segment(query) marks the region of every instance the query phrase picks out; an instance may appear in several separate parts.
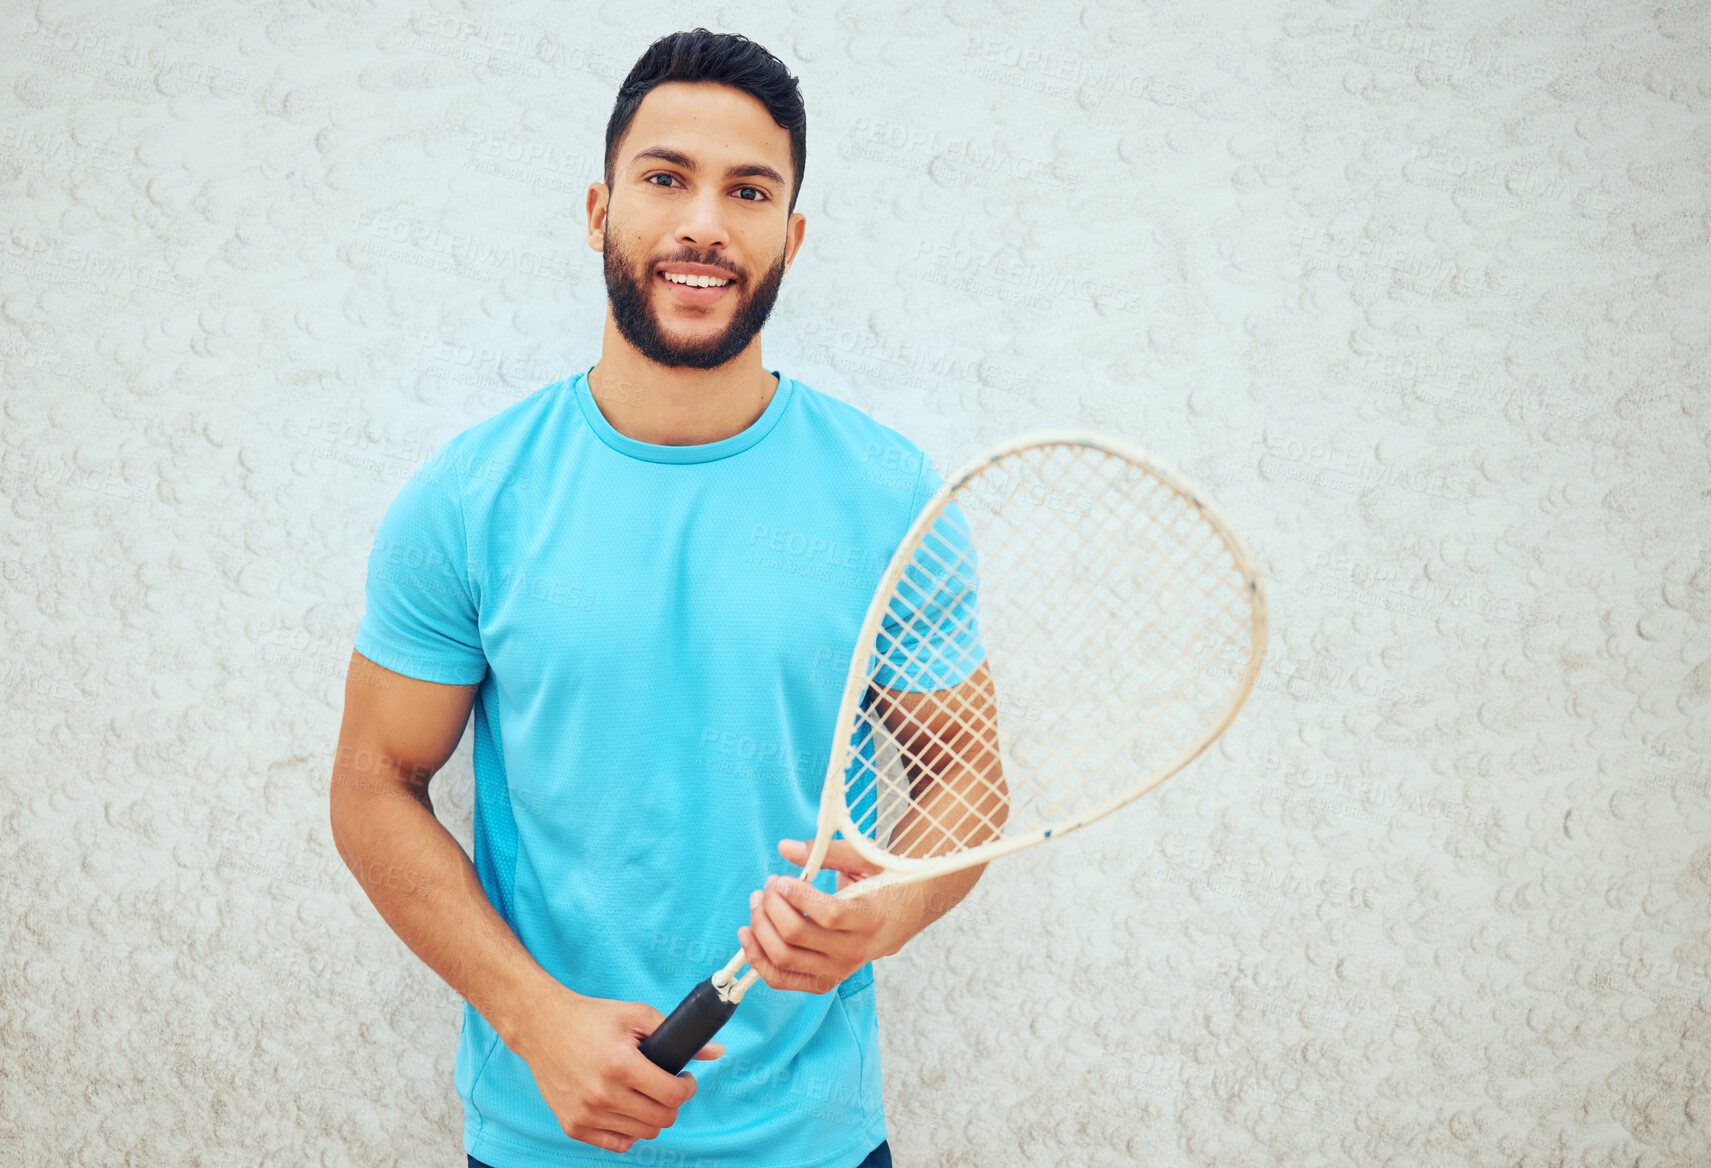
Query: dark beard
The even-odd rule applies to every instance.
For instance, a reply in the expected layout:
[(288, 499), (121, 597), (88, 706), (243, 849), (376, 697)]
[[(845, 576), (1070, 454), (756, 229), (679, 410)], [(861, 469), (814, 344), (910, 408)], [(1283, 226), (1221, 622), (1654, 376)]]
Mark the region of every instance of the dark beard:
[[(638, 279), (632, 257), (617, 244), (614, 232), (608, 232), (603, 254), (603, 269), (615, 325), (622, 336), (648, 360), (665, 367), (682, 367), (706, 370), (722, 366), (742, 352), (763, 326), (772, 309), (784, 270), (783, 251), (759, 283), (744, 295), (747, 281), (738, 284), (738, 294), (743, 297), (724, 333), (693, 343), (674, 343), (662, 334), (657, 317), (650, 307), (651, 286), (655, 277), (652, 266)], [(695, 258), (684, 262), (714, 263), (712, 258)]]

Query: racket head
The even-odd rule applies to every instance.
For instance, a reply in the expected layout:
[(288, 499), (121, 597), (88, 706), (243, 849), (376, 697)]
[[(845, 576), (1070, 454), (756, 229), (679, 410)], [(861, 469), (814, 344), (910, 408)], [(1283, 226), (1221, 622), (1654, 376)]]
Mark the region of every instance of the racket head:
[[(823, 790), (812, 869), (835, 832), (884, 873), (849, 886), (852, 895), (972, 866), (1073, 831), (1144, 795), (1202, 753), (1235, 720), (1258, 675), (1269, 634), (1265, 593), (1253, 556), (1223, 512), (1179, 471), (1127, 440), (1078, 429), (1023, 434), (971, 459), (943, 484), (915, 518), (881, 576), (852, 652)], [(938, 762), (955, 780), (922, 781)]]

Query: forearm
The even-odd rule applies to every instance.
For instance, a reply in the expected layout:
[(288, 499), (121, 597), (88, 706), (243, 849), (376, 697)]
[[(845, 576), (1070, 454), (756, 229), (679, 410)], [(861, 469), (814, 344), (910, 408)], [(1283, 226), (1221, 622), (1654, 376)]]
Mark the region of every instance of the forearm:
[[(905, 811), (893, 830), (890, 846), (897, 854), (915, 857), (947, 855), (993, 841), (1008, 818), (1008, 793), (997, 767), (995, 751), (981, 759), (988, 769), (981, 773), (965, 767), (924, 781), (925, 793)], [(984, 863), (939, 876), (879, 891), (886, 900), (884, 934), (889, 954), (901, 948), (909, 939), (938, 920), (968, 895), (985, 870)]]
[(367, 781), (349, 771), (335, 769), (331, 799), (332, 829), (337, 850), (383, 918), (410, 950), (480, 1012), (514, 1051), (530, 1003), (558, 984), (533, 958), (491, 904), (465, 851), (434, 815), (425, 788), (418, 799), (400, 785)]
[(885, 923), (882, 929), (881, 949), (886, 956), (898, 952), (916, 935), (944, 916), (967, 896), (983, 874), (986, 865), (982, 864), (914, 883), (881, 890), (875, 899), (882, 899)]

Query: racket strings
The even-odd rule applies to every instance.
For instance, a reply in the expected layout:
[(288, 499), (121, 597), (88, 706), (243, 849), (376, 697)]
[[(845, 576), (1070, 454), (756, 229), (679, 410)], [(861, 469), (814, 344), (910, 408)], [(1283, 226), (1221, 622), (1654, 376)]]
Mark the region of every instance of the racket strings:
[[(932, 543), (923, 540), (923, 546), (918, 551), (916, 557), (917, 561), (924, 559), (929, 560), (929, 575), (947, 576), (964, 568), (963, 563), (948, 564), (932, 550)], [(995, 817), (970, 806), (967, 798), (961, 799), (964, 822), (971, 813), (981, 826), (986, 829), (984, 834), (988, 836), (994, 833), (997, 823)], [(994, 726), (992, 725), (993, 719), (990, 714), (981, 718), (975, 738), (990, 740)], [(1023, 594), (1017, 597), (1022, 608), (1036, 608), (1044, 598), (1037, 594), (1031, 595)], [(964, 619), (958, 623), (955, 634), (970, 631), (971, 619)], [(959, 701), (960, 708), (954, 708), (948, 711), (954, 715), (966, 715), (968, 703)], [(969, 766), (969, 761), (954, 750), (950, 754), (960, 766)], [(939, 817), (929, 815), (929, 822), (942, 830), (948, 827)], [(1091, 574), (1094, 581), (1103, 586), (1105, 573), (1096, 569)], [(954, 836), (961, 834), (957, 829), (961, 827), (961, 821), (949, 826), (950, 834)], [(1080, 574), (1084, 577), (1089, 575), (1086, 562), (1082, 560)], [(957, 694), (955, 690), (939, 691), (944, 693)], [(1100, 531), (1096, 535), (1108, 535), (1110, 532)], [(1109, 611), (1110, 605), (1099, 606)], [(1071, 660), (1075, 658), (1076, 654), (1071, 654)], [(1111, 546), (1108, 542), (1104, 546)], [(926, 719), (917, 719), (918, 722)]]
[[(1166, 580), (1180, 581), (1185, 591), (1193, 577), (1183, 570), (1183, 561), (1192, 556), (1207, 568), (1198, 546), (1183, 545), (1182, 537), (1214, 534), (1205, 524), (1185, 523), (1182, 508), (1188, 506), (1159, 481), (1148, 479), (1126, 505), (1107, 508), (1106, 519), (1089, 537), (1107, 550), (1106, 563), (1122, 568), (1125, 564), (1148, 564)], [(1114, 612), (1111, 605), (1087, 605), (1086, 630), (1065, 659), (1070, 662), (1086, 661), (1092, 644), (1110, 635), (1110, 620), (1123, 620), (1128, 615), (1106, 571), (1099, 571), (1084, 583), (1092, 590), (1119, 601)], [(1034, 805), (1028, 818), (1039, 822), (1083, 811), (1109, 797), (1108, 789), (1085, 779), (1079, 783), (1062, 783), (1055, 801)], [(1132, 547), (1109, 528), (1122, 528), (1122, 518), (1127, 514), (1154, 514), (1173, 501), (1178, 506), (1167, 532), (1178, 538), (1178, 545), (1164, 550), (1181, 553), (1178, 561), (1160, 553), (1158, 530), (1136, 540)], [(1086, 754), (1111, 735), (1084, 732), (1072, 739), (1068, 754), (1056, 760), (1056, 771), (1063, 776), (1102, 775), (1105, 765), (1127, 746), (1127, 736), (1114, 748), (1106, 750), (1099, 766), (1086, 767)], [(1180, 598), (1176, 594), (1164, 598), (1159, 607), (1166, 608)], [(1146, 690), (1150, 692), (1163, 669), (1150, 678)], [(1159, 637), (1148, 648), (1161, 648), (1167, 639)], [(1137, 668), (1126, 673), (1123, 683), (1140, 673)], [(1121, 681), (1111, 689), (1117, 695), (1125, 691)], [(1137, 660), (1145, 660), (1145, 654), (1136, 654)], [(1069, 805), (1075, 799), (1082, 805)]]
[[(1093, 773), (1098, 773), (1118, 757), (1128, 754), (1136, 741), (1143, 741), (1161, 716), (1181, 709), (1184, 688), (1196, 686), (1213, 658), (1209, 655), (1201, 654), (1200, 664), (1186, 682), (1173, 688), (1168, 698), (1158, 701), (1153, 714), (1115, 745), (1105, 750)], [(1184, 748), (1203, 728), (1174, 721), (1176, 715), (1172, 713), (1174, 733), (1164, 740), (1165, 747), (1147, 753), (1147, 757), (1129, 759), (1147, 771), (1155, 771), (1168, 760), (1170, 756)], [(1060, 796), (1059, 800), (1039, 812), (1039, 819), (1050, 820), (1073, 809), (1063, 807), (1064, 800), (1078, 792), (1071, 790)], [(1073, 768), (1081, 762), (1079, 754), (1065, 761)], [(1229, 614), (1231, 607), (1227, 606), (1219, 615)], [(1156, 674), (1148, 683), (1149, 690), (1157, 678)], [(1209, 626), (1204, 622), (1198, 627), (1203, 630)], [(1084, 747), (1080, 753), (1084, 754), (1089, 747)]]
[[(996, 714), (960, 687), (915, 694), (861, 711), (868, 732), (899, 742), (911, 742), (919, 736), (930, 739), (928, 749), (914, 752), (899, 750), (906, 764), (939, 761), (940, 769), (973, 776), (990, 769), (1000, 756)], [(955, 845), (949, 850), (960, 850), (999, 836), (1002, 823), (994, 812), (982, 808), (998, 784), (986, 782), (971, 799), (955, 787), (942, 787), (937, 793), (939, 800), (955, 799), (958, 805), (946, 810), (961, 813), (947, 823), (926, 801), (914, 798), (914, 785), (918, 780), (906, 773), (890, 777), (893, 787), (908, 787), (914, 814), (912, 822), (929, 830), (891, 837), (888, 845), (901, 854), (920, 855), (913, 845), (934, 835)], [(957, 622), (953, 635), (974, 631), (972, 613)], [(932, 729), (942, 717), (954, 728), (954, 735), (934, 734)], [(919, 652), (907, 650), (906, 661), (920, 663)], [(867, 776), (877, 782), (885, 778), (869, 766)], [(889, 712), (893, 717), (893, 726), (888, 730), (884, 718)], [(927, 854), (945, 854), (941, 848)], [(955, 765), (946, 769), (945, 760)]]
[[(1232, 695), (1228, 685), (1204, 692), (1199, 687), (1211, 657), (1198, 653), (1199, 665), (1184, 670), (1183, 657), (1215, 628), (1246, 628), (1242, 592), (1225, 584), (1219, 590), (1229, 598), (1220, 606), (1202, 604), (1199, 622), (1181, 621), (1172, 626), (1173, 633), (1138, 639), (1133, 665), (1113, 680), (1112, 693), (1120, 700), (1127, 692), (1146, 696), (1146, 700), (1123, 703), (1124, 715), (1133, 715), (1140, 706), (1151, 704), (1153, 712), (1125, 733), (1086, 736), (1056, 761), (1060, 773), (1103, 775), (1119, 757), (1139, 766), (1124, 766), (1110, 776), (1114, 784), (1124, 785), (1128, 775), (1156, 770), (1177, 753), (1191, 746), (1205, 731), (1219, 709)], [(1065, 785), (1056, 800), (1038, 809), (1038, 819), (1048, 821), (1087, 810), (1108, 798), (1108, 788), (1095, 784)], [(1210, 540), (1191, 549), (1196, 568), (1178, 575), (1185, 585), (1161, 600), (1160, 609), (1187, 616), (1187, 599), (1206, 600), (1205, 596), (1190, 597), (1189, 579), (1214, 580), (1214, 573), (1229, 570), (1200, 554)], [(1139, 759), (1130, 749), (1138, 740), (1151, 746)], [(1162, 718), (1168, 722), (1170, 734), (1153, 734)], [(1151, 660), (1159, 664), (1149, 671), (1146, 667)], [(1133, 680), (1144, 677), (1138, 688)], [(1098, 759), (1089, 766), (1089, 755)]]
[[(908, 856), (926, 838), (936, 856), (1089, 812), (1126, 791), (1210, 730), (1239, 687), (1207, 672), (1214, 655), (1192, 649), (1250, 643), (1254, 614), (1244, 574), (1223, 538), (1189, 498), (1139, 466), (1091, 447), (1060, 444), (1026, 449), (969, 477), (937, 510), (886, 603), (891, 625), (876, 636), (866, 679), (880, 697), (860, 708), (846, 772), (846, 800), (854, 825), (880, 846)], [(983, 651), (986, 682), (970, 681), (969, 660)]]
[[(872, 832), (898, 855), (942, 855), (999, 837), (1003, 821), (994, 795), (1000, 791), (1002, 780), (978, 782), (972, 794), (945, 783), (935, 789), (933, 802), (917, 797), (915, 772), (930, 762), (938, 762), (939, 770), (969, 777), (995, 773), (1000, 754), (996, 718), (990, 706), (981, 704), (959, 687), (898, 697), (861, 711), (861, 733), (897, 743), (901, 764), (890, 774), (864, 762), (864, 771), (852, 784), (852, 805), (860, 805), (872, 786), (888, 787), (910, 815), (910, 827), (900, 833)], [(927, 739), (926, 749), (911, 751), (901, 744)], [(952, 730), (935, 734), (933, 727), (943, 720)], [(916, 845), (935, 839), (938, 844), (924, 852)], [(967, 630), (973, 621), (964, 617), (955, 628)], [(910, 649), (905, 658), (918, 662), (920, 654)], [(889, 715), (893, 723), (888, 730), (885, 719)]]
[[(916, 712), (901, 712), (901, 737), (928, 730), (936, 715), (947, 714), (963, 732), (961, 736), (982, 750), (982, 763), (997, 753), (995, 710), (978, 708), (957, 687), (920, 695)], [(950, 823), (920, 803), (914, 809), (915, 817), (943, 839), (965, 847), (998, 836), (1002, 820), (959, 792), (951, 793), (958, 803), (949, 810), (962, 813)], [(933, 543), (925, 539), (915, 553), (916, 563), (927, 561), (929, 578), (957, 578), (973, 566), (969, 556), (960, 554), (950, 563), (933, 550)], [(963, 773), (975, 773), (977, 764), (949, 742), (935, 739), (934, 747)], [(974, 611), (970, 609), (949, 631), (950, 642), (976, 632)], [(884, 632), (876, 659), (896, 656), (891, 650), (902, 640)], [(904, 672), (912, 665), (931, 664), (917, 649), (904, 648)], [(853, 784), (859, 800), (865, 780), (879, 780), (885, 777), (870, 770)], [(882, 726), (873, 709), (864, 710), (868, 731), (878, 732)], [(916, 853), (905, 845), (915, 841), (907, 837), (889, 841), (893, 848), (901, 847), (906, 855)], [(959, 606), (972, 589), (965, 586), (957, 591), (951, 605)], [(993, 792), (993, 783), (977, 793), (984, 797)], [(941, 547), (951, 541), (936, 541)], [(890, 606), (895, 615), (899, 606)]]

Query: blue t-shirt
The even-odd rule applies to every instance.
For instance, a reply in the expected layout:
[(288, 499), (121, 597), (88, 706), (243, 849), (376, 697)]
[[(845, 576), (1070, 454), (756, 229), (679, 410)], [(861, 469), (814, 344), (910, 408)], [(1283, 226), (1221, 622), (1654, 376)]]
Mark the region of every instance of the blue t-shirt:
[[(710, 444), (663, 447), (616, 432), (590, 396), (586, 372), (549, 386), (449, 441), (397, 494), (375, 536), (356, 651), (391, 671), (439, 683), (480, 683), (474, 708), (474, 866), (492, 903), (540, 965), (581, 995), (648, 1002), (665, 1013), (737, 951), (750, 895), (771, 872), (799, 872), (777, 853), (779, 838), (811, 839), (844, 677), (873, 588), (911, 521), (941, 482), (918, 446), (852, 407), (784, 376), (760, 418), (740, 433)], [(673, 1126), (621, 1156), (567, 1138), (539, 1093), (529, 1068), (466, 1003), (454, 1079), (465, 1108), (465, 1151), (501, 1168), (578, 1164), (744, 1165), (748, 1168), (845, 1168), (886, 1138), (871, 964), (825, 995), (776, 990), (758, 982), (720, 1034), (725, 1056), (689, 1064), (699, 1086)], [(911, 680), (906, 657), (882, 681), (911, 690), (956, 682), (982, 658), (976, 644), (949, 675)], [(937, 613), (969, 632), (970, 577), (941, 588)], [(882, 643), (914, 644), (910, 630), (892, 627)], [(831, 892), (836, 876), (823, 871), (814, 883)]]

